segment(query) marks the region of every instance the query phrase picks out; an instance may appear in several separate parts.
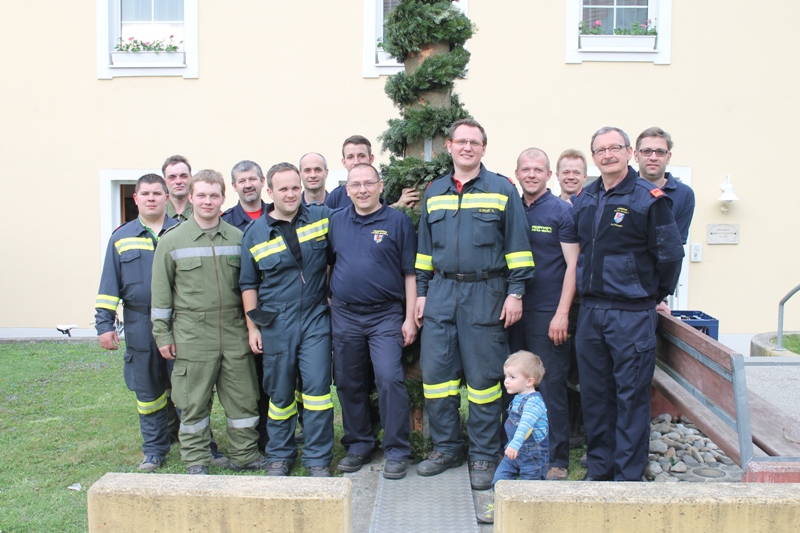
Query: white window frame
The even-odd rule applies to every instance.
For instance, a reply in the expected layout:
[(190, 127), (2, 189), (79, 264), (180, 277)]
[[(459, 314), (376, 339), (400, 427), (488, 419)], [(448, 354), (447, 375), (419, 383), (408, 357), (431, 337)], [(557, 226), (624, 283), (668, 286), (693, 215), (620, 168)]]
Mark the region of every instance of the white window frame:
[[(377, 78), (381, 76), (396, 74), (404, 69), (404, 65), (393, 58), (381, 63), (377, 63), (377, 37), (383, 33), (383, 0), (363, 0), (363, 20), (362, 77), (367, 78)], [(456, 4), (466, 16), (468, 12), (469, 0), (457, 0)]]
[[(579, 24), (582, 19), (583, 0), (567, 0), (566, 5), (566, 63), (570, 64), (581, 63), (585, 61), (616, 62), (650, 62), (656, 64), (670, 64), (671, 56), (672, 0), (650, 0), (648, 4), (648, 18), (654, 22), (658, 32), (655, 50), (633, 50), (624, 47), (614, 48), (598, 48), (594, 49), (580, 48), (580, 39)], [(621, 40), (627, 36), (620, 36)]]
[(185, 54), (185, 65), (167, 65), (156, 67), (149, 65), (139, 66), (129, 65), (123, 66), (111, 65), (111, 54), (118, 40), (120, 24), (120, 0), (96, 0), (97, 50), (97, 79), (111, 79), (115, 77), (168, 76), (181, 76), (188, 79), (198, 78), (198, 8), (199, 0), (184, 0), (184, 34), (182, 50)]

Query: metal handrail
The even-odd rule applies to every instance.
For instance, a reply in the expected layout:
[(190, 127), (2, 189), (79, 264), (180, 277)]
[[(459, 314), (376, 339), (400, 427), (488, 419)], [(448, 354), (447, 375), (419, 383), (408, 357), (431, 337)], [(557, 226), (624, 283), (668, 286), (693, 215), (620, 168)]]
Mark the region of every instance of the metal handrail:
[(777, 344), (776, 351), (783, 351), (787, 350), (783, 347), (783, 330), (784, 310), (784, 306), (787, 301), (796, 293), (800, 290), (800, 284), (793, 289), (780, 301), (779, 306), (778, 329)]

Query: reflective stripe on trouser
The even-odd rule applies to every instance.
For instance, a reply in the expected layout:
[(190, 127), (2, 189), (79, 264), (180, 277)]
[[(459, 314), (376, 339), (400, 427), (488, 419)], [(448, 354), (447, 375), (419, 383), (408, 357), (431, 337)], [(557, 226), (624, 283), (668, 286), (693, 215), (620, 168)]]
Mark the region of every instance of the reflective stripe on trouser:
[(167, 455), (170, 446), (166, 405), (167, 401), (166, 392), (169, 380), (166, 362), (161, 356), (152, 336), (149, 317), (126, 310), (125, 314), (126, 328), (126, 349), (124, 354), (123, 375), (127, 387), (136, 394), (136, 405), (139, 416), (140, 429), (143, 440), (142, 452), (146, 455)]
[(521, 321), (512, 326), (510, 348), (511, 353), (517, 350), (528, 350), (539, 356), (546, 370), (544, 378), (536, 389), (541, 393), (547, 408), (550, 467), (567, 468), (569, 464), (569, 415), (567, 377), (570, 366), (570, 352), (572, 343), (568, 341), (556, 346), (548, 336), (549, 326), (555, 312), (524, 311)]
[(455, 384), (463, 376), (468, 389), (469, 416), (467, 426), (470, 443), (470, 459), (496, 461), (501, 451), (501, 420), (502, 406), (499, 385), (503, 378), (503, 363), (508, 354), (507, 332), (499, 320), (506, 294), (506, 281), (498, 278), (472, 283), (465, 283), (445, 279), (437, 275), (430, 281), (424, 315), (425, 326), (422, 330), (421, 363), (427, 411), (435, 449), (449, 455), (463, 452), (464, 444), (461, 436), (459, 415), (460, 395), (455, 394)]
[(251, 354), (230, 355), (225, 354), (213, 361), (188, 361), (180, 358), (181, 348), (176, 346), (178, 357), (175, 362), (172, 375), (172, 398), (181, 415), (180, 435), (181, 455), (187, 466), (210, 464), (211, 457), (209, 447), (211, 435), (209, 421), (212, 387), (216, 385), (218, 395), (228, 420), (227, 429), (230, 461), (238, 465), (245, 465), (257, 459), (258, 455), (257, 444), (258, 434), (255, 428), (258, 421), (257, 402), (258, 393), (254, 360)]
[(648, 461), (650, 426), (650, 390), (655, 364), (656, 330), (658, 318), (655, 309), (636, 311), (593, 309), (581, 306), (576, 335), (577, 358), (581, 380), (581, 397), (587, 443), (588, 475), (593, 478), (637, 481), (641, 479)]
[(270, 461), (283, 460), (294, 462), (297, 456), (297, 445), (294, 437), (297, 419), (297, 404), (295, 396), (298, 369), (302, 376), (302, 396), (305, 403), (303, 425), (304, 441), (302, 462), (306, 466), (328, 466), (332, 459), (333, 437), (333, 413), (331, 397), (331, 355), (330, 320), (326, 303), (314, 303), (307, 299), (287, 304), (286, 309), (276, 316), (268, 327), (262, 327), (264, 379), (264, 388), (270, 398), (270, 413), (267, 425), (269, 440), (265, 453)]
[(410, 455), (409, 434), (409, 400), (401, 361), (403, 344), (402, 332), (403, 308), (400, 302), (380, 311), (369, 313), (354, 312), (334, 299), (331, 310), (334, 350), (334, 380), (342, 409), (344, 435), (341, 440), (348, 453), (365, 456), (370, 454), (375, 444), (375, 439), (370, 421), (370, 368), (374, 368), (374, 375), (378, 393), (381, 423), (384, 429), (382, 445), (387, 460), (406, 461)]

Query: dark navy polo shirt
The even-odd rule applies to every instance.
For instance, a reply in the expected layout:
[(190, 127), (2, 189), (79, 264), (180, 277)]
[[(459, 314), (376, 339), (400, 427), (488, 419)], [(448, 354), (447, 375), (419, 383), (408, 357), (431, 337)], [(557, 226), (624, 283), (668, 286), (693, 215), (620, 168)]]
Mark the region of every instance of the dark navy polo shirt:
[(325, 201), (325, 205), (332, 209), (339, 209), (353, 205), (351, 200), (347, 193), (346, 186), (344, 185), (340, 185), (328, 194)]
[[(325, 200), (320, 204), (325, 205), (327, 205), (328, 198), (330, 197), (330, 192), (329, 194), (326, 190)], [(305, 194), (301, 194), (301, 201), (303, 205), (309, 205), (305, 198)], [(314, 203), (310, 205), (318, 205), (321, 203), (317, 202), (314, 202)]]
[(690, 225), (692, 220), (695, 207), (695, 196), (693, 190), (687, 185), (679, 181), (669, 173), (666, 173), (667, 182), (661, 189), (672, 199), (672, 210), (683, 244), (687, 243)]
[(560, 301), (563, 281), (566, 270), (566, 263), (560, 243), (579, 243), (574, 224), (571, 204), (557, 197), (549, 189), (529, 206), (523, 202), (527, 223), (527, 232), (535, 263), (535, 275), (526, 283), (526, 291), (523, 297), (523, 311), (555, 311)]
[(366, 305), (372, 305), (405, 300), (405, 274), (415, 274), (416, 234), (412, 221), (407, 215), (394, 209), (383, 203), (379, 210), (369, 215), (363, 216), (357, 214), (353, 205), (333, 212), (329, 218), (329, 263), (335, 265), (331, 273), (330, 288), (333, 296), (347, 303)]

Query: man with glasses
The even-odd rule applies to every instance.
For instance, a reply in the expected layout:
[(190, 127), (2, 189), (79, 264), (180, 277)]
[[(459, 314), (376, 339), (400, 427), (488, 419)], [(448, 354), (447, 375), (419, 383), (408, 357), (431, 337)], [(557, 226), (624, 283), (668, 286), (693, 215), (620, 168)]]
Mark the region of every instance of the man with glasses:
[(424, 325), (421, 342), (421, 365), (424, 394), (434, 448), (427, 460), (420, 463), (417, 470), (420, 475), (432, 476), (463, 464), (465, 443), (461, 435), (459, 409), (462, 378), (466, 380), (469, 413), (467, 428), (470, 440), (471, 483), (474, 490), (490, 489), (499, 456), (502, 452), (501, 429), (503, 364), (508, 352), (508, 328), (522, 317), (522, 300), (526, 281), (533, 276), (534, 264), (526, 233), (526, 220), (516, 187), (508, 179), (488, 171), (481, 162), (486, 150), (487, 137), (484, 129), (475, 119), (462, 119), (451, 126), (446, 146), (453, 159), (453, 171), (431, 182), (424, 196), (418, 234), (416, 325)]
[(650, 428), (650, 386), (654, 370), (657, 320), (656, 305), (675, 289), (683, 253), (680, 235), (670, 208), (670, 201), (663, 191), (641, 177), (628, 164), (633, 152), (627, 134), (619, 128), (603, 127), (593, 135), (590, 146), (594, 163), (600, 170), (601, 178), (584, 188), (574, 199), (573, 213), (580, 246), (577, 277), (577, 286), (582, 306), (577, 325), (576, 344), (587, 445), (588, 469), (585, 480), (641, 481), (647, 462)]
[(329, 262), (334, 266), (330, 279), (331, 299), (331, 317), (334, 347), (334, 379), (341, 405), (344, 430), (342, 442), (348, 453), (338, 464), (338, 469), (345, 472), (356, 472), (368, 461), (376, 442), (370, 424), (369, 401), (371, 380), (369, 369), (373, 368), (379, 398), (380, 420), (384, 428), (383, 446), (387, 460), (382, 475), (389, 480), (405, 478), (409, 449), (409, 402), (402, 365), (402, 349), (416, 340), (417, 330), (413, 314), (416, 297), (415, 269), (416, 235), (411, 219), (405, 214), (393, 209), (381, 201), (383, 183), (376, 169), (368, 164), (357, 164), (349, 171), (347, 189), (353, 205), (331, 213), (329, 231)]
[(635, 158), (639, 166), (639, 176), (647, 180), (657, 187), (661, 188), (672, 200), (672, 209), (682, 240), (682, 244), (686, 244), (695, 206), (695, 196), (692, 189), (672, 176), (666, 169), (671, 159), (673, 143), (670, 135), (659, 127), (652, 127), (643, 131), (636, 140)]

